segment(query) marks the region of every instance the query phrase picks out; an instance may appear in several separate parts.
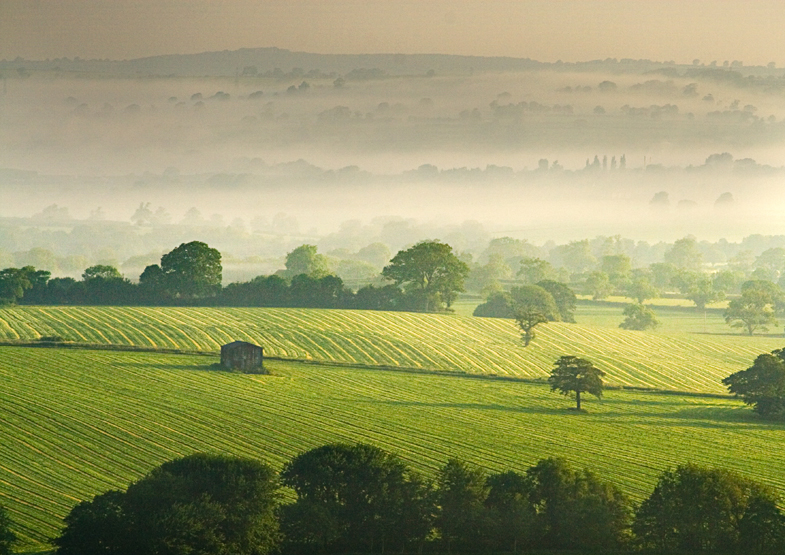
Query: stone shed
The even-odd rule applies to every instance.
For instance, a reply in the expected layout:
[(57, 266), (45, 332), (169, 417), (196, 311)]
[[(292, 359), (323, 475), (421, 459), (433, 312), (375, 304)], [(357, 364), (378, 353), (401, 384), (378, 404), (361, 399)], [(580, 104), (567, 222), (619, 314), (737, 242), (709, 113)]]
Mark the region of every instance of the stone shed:
[(266, 373), (263, 366), (263, 347), (244, 341), (235, 341), (221, 346), (221, 366), (228, 369), (238, 370), (249, 373)]

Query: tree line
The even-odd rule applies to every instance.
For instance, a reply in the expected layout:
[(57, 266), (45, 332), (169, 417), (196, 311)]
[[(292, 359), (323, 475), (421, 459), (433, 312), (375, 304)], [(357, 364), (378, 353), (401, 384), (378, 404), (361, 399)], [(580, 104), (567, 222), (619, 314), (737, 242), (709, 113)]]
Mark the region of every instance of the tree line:
[(51, 278), (51, 273), (31, 267), (9, 268), (0, 271), (0, 301), (6, 304), (57, 305), (249, 306), (272, 307), (348, 308), (361, 309), (419, 311), (440, 311), (448, 309), (462, 290), (470, 268), (452, 252), (450, 245), (436, 241), (423, 241), (397, 253), (381, 273), (387, 283), (365, 286), (354, 292), (345, 286), (341, 278), (327, 272), (320, 263), (315, 246), (304, 245), (288, 253), (286, 270), (274, 275), (257, 277), (249, 281), (222, 286), (221, 253), (202, 242), (194, 241), (181, 245), (162, 256), (160, 264), (147, 265), (136, 284), (124, 278), (116, 268), (106, 265), (91, 266), (85, 270), (80, 281), (69, 278)]
[[(53, 541), (57, 555), (164, 553), (168, 555), (211, 554), (261, 555), (278, 552), (282, 554), (420, 552), (474, 553), (573, 550), (581, 552), (629, 552), (645, 550), (674, 553), (774, 553), (785, 548), (785, 522), (775, 490), (732, 471), (686, 464), (662, 472), (651, 495), (636, 507), (618, 487), (589, 469), (574, 470), (563, 458), (544, 458), (523, 472), (509, 471), (494, 473), (460, 459), (450, 458), (430, 480), (412, 469), (400, 457), (372, 445), (332, 443), (301, 453), (285, 464), (280, 473), (259, 460), (201, 453), (166, 462), (123, 490), (111, 490), (76, 505), (65, 518), (61, 533)], [(8, 537), (8, 519), (0, 518), (0, 542)], [(291, 491), (292, 502), (282, 503), (284, 487)]]

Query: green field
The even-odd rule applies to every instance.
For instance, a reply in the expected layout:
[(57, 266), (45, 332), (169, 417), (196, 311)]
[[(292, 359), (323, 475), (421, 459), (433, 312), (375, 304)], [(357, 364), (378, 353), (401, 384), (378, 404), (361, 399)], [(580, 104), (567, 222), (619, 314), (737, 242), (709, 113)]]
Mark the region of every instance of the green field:
[(778, 447), (785, 441), (785, 426), (759, 422), (743, 404), (731, 399), (609, 390), (603, 400), (586, 399), (587, 415), (566, 410), (573, 402), (540, 385), (495, 378), (363, 369), (274, 361), (267, 363), (274, 376), (254, 376), (210, 370), (215, 357), (86, 350), (0, 347), (0, 503), (7, 505), (27, 548), (36, 548), (57, 532), (61, 519), (76, 502), (113, 487), (123, 487), (163, 461), (200, 450), (258, 457), (276, 466), (303, 450), (331, 441), (365, 441), (395, 452), (429, 475), (454, 455), (494, 470), (511, 469), (522, 471), (541, 457), (559, 455), (596, 470), (639, 500), (649, 493), (661, 469), (688, 461), (732, 468), (770, 484), (785, 494), (785, 459)]
[[(523, 349), (515, 324), (509, 320), (444, 315), (337, 310), (256, 308), (132, 308), (98, 307), (19, 307), (0, 310), (0, 338), (11, 341), (34, 340), (42, 336), (57, 336), (78, 343), (125, 345), (216, 352), (222, 344), (238, 339), (262, 344), (268, 356), (319, 361), (330, 361), (369, 366), (388, 366), (536, 379), (546, 377), (557, 357), (567, 354), (587, 357), (608, 374), (607, 381), (615, 385), (684, 391), (724, 393), (721, 378), (749, 366), (756, 355), (782, 346), (785, 340), (778, 336), (746, 336), (728, 333), (687, 333), (673, 325), (672, 331), (632, 332), (601, 324), (610, 318), (607, 306), (578, 317), (593, 325), (553, 323), (538, 328), (537, 337), (530, 347)], [(688, 311), (693, 318), (692, 327), (701, 326), (702, 315)]]

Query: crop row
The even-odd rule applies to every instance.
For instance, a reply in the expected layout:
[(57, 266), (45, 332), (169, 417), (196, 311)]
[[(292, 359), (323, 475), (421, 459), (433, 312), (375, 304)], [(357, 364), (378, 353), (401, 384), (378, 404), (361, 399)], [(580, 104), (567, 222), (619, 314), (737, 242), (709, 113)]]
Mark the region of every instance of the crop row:
[(161, 354), (2, 347), (0, 351), (0, 483), (0, 503), (7, 505), (29, 547), (56, 534), (61, 519), (76, 502), (108, 489), (122, 487), (165, 460), (200, 450), (257, 457), (278, 467), (296, 453), (330, 441), (366, 441), (397, 453), (429, 476), (451, 456), (460, 456), (492, 470), (523, 470), (543, 456), (562, 455), (578, 466), (589, 466), (609, 478), (638, 500), (647, 495), (661, 469), (688, 461), (733, 468), (785, 491), (785, 462), (772, 447), (785, 440), (785, 427), (760, 424), (742, 404), (733, 400), (609, 391), (603, 401), (587, 400), (588, 415), (565, 410), (572, 403), (542, 386), (490, 379), (341, 368), (268, 361), (274, 376), (254, 376), (210, 371), (211, 358)]
[(533, 378), (546, 376), (555, 359), (566, 353), (587, 357), (608, 373), (608, 381), (615, 385), (689, 391), (723, 392), (720, 379), (749, 365), (756, 355), (782, 345), (778, 339), (729, 335), (656, 334), (556, 323), (540, 326), (537, 339), (527, 348), (523, 348), (514, 324), (507, 320), (438, 315), (360, 311), (300, 309), (275, 309), (107, 307), (19, 307), (0, 310), (0, 340), (34, 340), (43, 336), (58, 336), (68, 341), (216, 352), (222, 344), (235, 340), (247, 340), (264, 346), (266, 355), (288, 358), (429, 369)]

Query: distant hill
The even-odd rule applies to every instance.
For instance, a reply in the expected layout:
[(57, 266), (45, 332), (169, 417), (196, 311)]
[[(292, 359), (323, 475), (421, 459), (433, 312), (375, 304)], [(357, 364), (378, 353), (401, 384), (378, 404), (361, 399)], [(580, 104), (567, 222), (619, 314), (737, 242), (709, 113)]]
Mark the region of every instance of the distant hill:
[[(197, 76), (278, 76), (316, 73), (328, 76), (347, 76), (354, 78), (405, 75), (426, 75), (430, 73), (471, 74), (477, 72), (522, 71), (547, 68), (555, 70), (631, 72), (638, 73), (666, 69), (682, 71), (691, 66), (679, 66), (672, 62), (659, 62), (647, 60), (611, 59), (572, 63), (545, 63), (525, 58), (469, 56), (438, 54), (317, 54), (270, 47), (180, 55), (167, 55), (127, 60), (89, 60), (61, 58), (53, 60), (34, 61), (18, 58), (12, 61), (0, 60), (0, 71), (23, 75), (32, 71), (82, 72), (121, 76), (170, 76), (174, 77)], [(754, 68), (745, 68), (748, 72)], [(361, 70), (378, 70), (372, 72)]]

